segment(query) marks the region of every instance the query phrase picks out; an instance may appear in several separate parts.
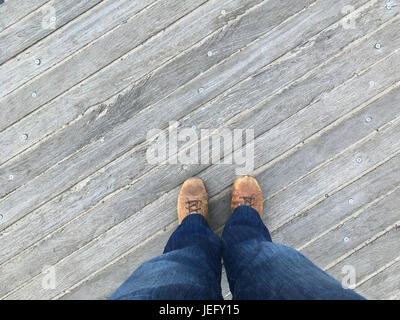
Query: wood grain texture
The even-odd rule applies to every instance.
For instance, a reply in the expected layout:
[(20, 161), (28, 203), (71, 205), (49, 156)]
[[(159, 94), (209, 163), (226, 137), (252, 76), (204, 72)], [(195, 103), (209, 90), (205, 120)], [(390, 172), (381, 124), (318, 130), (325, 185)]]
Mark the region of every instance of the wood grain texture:
[[(0, 123), (0, 130), (11, 125), (33, 111), (39, 108), (104, 67), (116, 61), (135, 48), (162, 31), (175, 21), (205, 2), (198, 1), (176, 2), (172, 5), (166, 1), (160, 1), (153, 4), (146, 10), (139, 8), (132, 8), (131, 16), (109, 31), (73, 54), (67, 59), (47, 70), (45, 74), (34, 78), (26, 84), (9, 94), (2, 100), (8, 107), (8, 111)], [(30, 95), (40, 88), (40, 94), (34, 100)], [(30, 103), (22, 108), (20, 103), (25, 101)], [(161, 58), (156, 63), (162, 63)], [(53, 83), (59, 84), (54, 88)], [(140, 30), (136, 27), (140, 25)], [(88, 59), (91, 63), (87, 63)]]
[[(83, 13), (89, 10), (101, 2), (103, 0), (90, 0), (77, 2), (72, 0), (53, 0), (46, 4), (38, 10), (37, 10), (25, 19), (11, 26), (2, 32), (0, 34), (0, 45), (3, 49), (0, 58), (0, 65), (12, 58), (53, 32), (57, 29), (62, 27)], [(51, 24), (51, 17), (55, 17), (54, 26)], [(0, 95), (4, 95), (4, 92), (0, 90)]]
[(399, 276), (400, 260), (398, 257), (395, 263), (366, 282), (361, 285), (357, 290), (362, 294), (370, 299), (374, 299), (378, 300), (394, 298), (399, 299), (400, 295), (400, 278)]
[[(90, 0), (88, 1), (83, 1), (71, 6), (78, 8), (87, 4), (101, 3), (88, 12), (84, 13), (78, 17), (67, 26), (59, 29), (29, 48), (29, 50), (22, 52), (13, 58), (0, 66), (0, 96), (2, 97), (8, 94), (34, 77), (42, 73), (61, 61), (67, 58), (72, 54), (89, 43), (120, 24), (132, 15), (150, 4), (154, 0), (132, 1), (121, 0), (113, 1)], [(33, 62), (37, 58), (41, 59), (41, 64), (37, 65)], [(57, 0), (61, 5), (66, 1)], [(40, 94), (40, 88), (36, 88), (38, 95)]]
[[(14, 37), (13, 30), (25, 33), (8, 50), (21, 53), (3, 64), (0, 79), (1, 88), (0, 109), (9, 111), (0, 120), (0, 242), (0, 299), (105, 299), (143, 262), (160, 254), (169, 236), (177, 226), (176, 199), (181, 183), (195, 174), (205, 180), (210, 196), (211, 227), (219, 236), (230, 213), (230, 190), (237, 165), (153, 165), (145, 157), (151, 142), (145, 137), (149, 129), (158, 128), (167, 132), (170, 121), (179, 121), (179, 128), (211, 128), (210, 136), (217, 135), (225, 129), (252, 128), (255, 134), (254, 173), (265, 193), (264, 219), (275, 241), (295, 247), (341, 281), (343, 265), (354, 265), (357, 271), (357, 291), (369, 298), (399, 298), (399, 293), (389, 281), (398, 284), (398, 216), (400, 149), (400, 34), (400, 8), (386, 9), (379, 0), (302, 0), (285, 7), (275, 1), (209, 0), (132, 2), (121, 0), (100, 2), (82, 12), (65, 2), (65, 25), (52, 32), (29, 28), (38, 21), (39, 7), (26, 8), (24, 15), (10, 19), (0, 36)], [(44, 265), (55, 266), (57, 281), (56, 290), (46, 290), (42, 285)], [(49, 56), (48, 63), (33, 66), (28, 63), (36, 51)], [(224, 270), (222, 284), (224, 298), (231, 298)], [(78, 38), (77, 31), (87, 27), (87, 33)], [(182, 154), (194, 145), (184, 144)], [(342, 9), (351, 5), (351, 13)], [(62, 8), (62, 2), (52, 1)]]
[(33, 2), (29, 1), (9, 1), (3, 2), (0, 8), (0, 32), (1, 32), (10, 26), (16, 23), (45, 4), (51, 0), (38, 0)]

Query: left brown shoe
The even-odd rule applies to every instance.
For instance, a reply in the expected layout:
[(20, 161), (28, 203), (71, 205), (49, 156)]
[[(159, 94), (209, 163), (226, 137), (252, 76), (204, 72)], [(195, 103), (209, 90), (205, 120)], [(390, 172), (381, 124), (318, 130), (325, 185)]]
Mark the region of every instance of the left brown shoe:
[(199, 178), (194, 177), (186, 180), (180, 190), (178, 197), (178, 201), (177, 208), (178, 213), (179, 225), (183, 220), (184, 218), (191, 214), (199, 214), (203, 215), (208, 222), (208, 194), (205, 186), (203, 181)]

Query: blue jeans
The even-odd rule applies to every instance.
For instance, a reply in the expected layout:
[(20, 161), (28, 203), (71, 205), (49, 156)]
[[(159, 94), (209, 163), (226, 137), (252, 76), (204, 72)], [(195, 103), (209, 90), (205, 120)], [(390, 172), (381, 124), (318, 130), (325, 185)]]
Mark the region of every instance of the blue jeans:
[(296, 250), (282, 245), (273, 243), (269, 232), (257, 212), (253, 208), (246, 206), (238, 206), (225, 226), (221, 240), (212, 232), (203, 216), (197, 214), (193, 214), (186, 217), (170, 238), (162, 255), (143, 264), (117, 289), (110, 299), (181, 300), (189, 299), (194, 300), (218, 300), (223, 299), (221, 291), (221, 258), (223, 258), (231, 291), (234, 299), (364, 299), (360, 295), (348, 289), (344, 289), (339, 282), (320, 269)]

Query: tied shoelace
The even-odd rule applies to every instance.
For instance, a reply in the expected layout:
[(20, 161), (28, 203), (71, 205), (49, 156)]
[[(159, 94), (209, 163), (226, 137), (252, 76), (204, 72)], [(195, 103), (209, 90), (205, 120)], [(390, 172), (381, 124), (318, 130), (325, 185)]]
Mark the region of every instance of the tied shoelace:
[(201, 209), (201, 205), (202, 201), (200, 200), (189, 200), (186, 202), (187, 206), (186, 208), (189, 212), (189, 214), (195, 213), (200, 214)]
[(255, 198), (252, 194), (252, 196), (243, 196), (238, 199), (240, 199), (244, 200), (243, 201), (243, 205), (245, 205), (253, 207), (255, 204)]

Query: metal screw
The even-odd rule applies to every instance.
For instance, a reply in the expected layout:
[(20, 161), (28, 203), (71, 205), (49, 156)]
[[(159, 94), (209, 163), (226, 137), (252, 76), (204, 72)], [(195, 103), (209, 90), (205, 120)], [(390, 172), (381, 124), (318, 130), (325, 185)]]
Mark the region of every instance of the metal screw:
[(368, 117), (366, 117), (365, 121), (368, 123), (372, 121), (372, 119), (369, 115)]
[(14, 178), (14, 176), (13, 175), (9, 175), (9, 180), (13, 180)]
[(28, 134), (23, 134), (21, 137), (21, 139), (22, 141), (26, 141), (28, 138)]
[(351, 197), (348, 201), (348, 202), (350, 205), (354, 204), (354, 201)]
[(346, 243), (350, 241), (349, 237), (344, 237), (343, 241)]
[(207, 55), (210, 57), (213, 55), (212, 51), (208, 51)]
[(226, 15), (226, 11), (225, 10), (221, 10), (221, 15), (224, 15), (222, 16)]
[(192, 130), (196, 130), (197, 128), (194, 124), (192, 127)]
[(357, 163), (361, 163), (362, 162), (362, 158), (361, 157), (357, 157), (356, 160)]
[(380, 49), (381, 48), (381, 44), (380, 43), (376, 43), (375, 46), (376, 49)]
[(204, 87), (203, 89), (202, 87), (198, 89), (199, 94), (200, 93), (203, 93), (204, 91)]
[(32, 95), (33, 98), (36, 98), (37, 97), (37, 93), (35, 92), (33, 92)]
[(374, 87), (375, 86), (375, 82), (374, 81), (370, 81), (369, 84), (370, 88)]
[(41, 64), (41, 60), (39, 59), (35, 59), (34, 63), (37, 65), (40, 65)]

